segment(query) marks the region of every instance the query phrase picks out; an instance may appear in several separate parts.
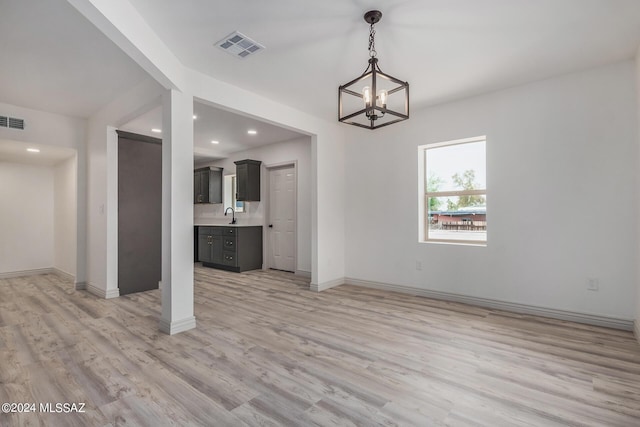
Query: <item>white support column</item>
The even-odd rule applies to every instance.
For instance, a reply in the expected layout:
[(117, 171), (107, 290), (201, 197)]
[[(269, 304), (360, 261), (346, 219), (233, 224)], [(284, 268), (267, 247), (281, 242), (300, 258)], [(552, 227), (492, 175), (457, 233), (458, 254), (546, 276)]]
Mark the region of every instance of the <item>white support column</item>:
[[(106, 279), (104, 291), (97, 294), (104, 298), (116, 298), (120, 296), (118, 278), (119, 273), (118, 262), (118, 163), (118, 137), (115, 126), (107, 126), (105, 130), (106, 132), (106, 163), (107, 167), (106, 188), (106, 205), (105, 209), (106, 219)], [(90, 292), (95, 293), (96, 288), (89, 287)]]
[(162, 309), (160, 323), (160, 330), (170, 335), (195, 328), (194, 305), (193, 251), (193, 96), (174, 90), (168, 90), (163, 97), (162, 162), (162, 286), (161, 295)]
[(87, 180), (88, 176), (87, 171), (87, 140), (77, 148), (76, 163), (76, 260), (76, 265), (75, 288), (79, 290), (87, 289), (87, 264), (88, 260), (87, 253)]

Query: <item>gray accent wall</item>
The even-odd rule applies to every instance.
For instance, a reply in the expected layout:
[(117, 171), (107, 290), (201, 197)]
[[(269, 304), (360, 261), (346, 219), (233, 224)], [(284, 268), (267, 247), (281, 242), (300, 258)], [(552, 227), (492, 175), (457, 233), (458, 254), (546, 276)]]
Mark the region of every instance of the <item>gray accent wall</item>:
[(139, 135), (118, 131), (118, 284), (120, 295), (156, 289), (161, 278), (161, 245), (162, 151), (161, 140)]

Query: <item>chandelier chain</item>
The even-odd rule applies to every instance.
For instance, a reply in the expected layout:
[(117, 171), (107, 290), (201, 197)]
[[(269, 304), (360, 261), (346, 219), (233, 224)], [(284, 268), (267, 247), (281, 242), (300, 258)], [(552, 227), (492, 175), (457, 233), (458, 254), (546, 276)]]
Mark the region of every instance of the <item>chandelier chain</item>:
[(370, 57), (374, 58), (375, 56), (376, 58), (377, 53), (375, 49), (375, 30), (374, 25), (372, 22), (370, 25), (369, 46), (368, 48)]

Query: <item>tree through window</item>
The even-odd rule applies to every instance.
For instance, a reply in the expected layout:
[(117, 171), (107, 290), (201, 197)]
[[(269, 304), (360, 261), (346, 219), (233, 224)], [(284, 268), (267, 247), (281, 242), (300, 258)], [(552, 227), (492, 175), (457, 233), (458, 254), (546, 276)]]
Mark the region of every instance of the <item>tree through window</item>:
[(424, 198), (425, 241), (486, 244), (487, 236), (487, 215), (486, 154), (486, 137), (478, 137), (467, 139), (426, 145), (419, 148), (424, 162)]

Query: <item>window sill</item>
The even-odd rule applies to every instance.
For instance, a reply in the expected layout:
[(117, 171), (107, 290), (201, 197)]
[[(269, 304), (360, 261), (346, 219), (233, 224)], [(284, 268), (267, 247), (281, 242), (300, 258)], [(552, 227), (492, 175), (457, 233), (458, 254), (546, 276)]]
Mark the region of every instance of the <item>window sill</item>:
[(487, 247), (487, 241), (477, 241), (455, 240), (433, 239), (427, 240), (420, 240), (419, 243), (446, 245), (470, 246), (481, 247)]

